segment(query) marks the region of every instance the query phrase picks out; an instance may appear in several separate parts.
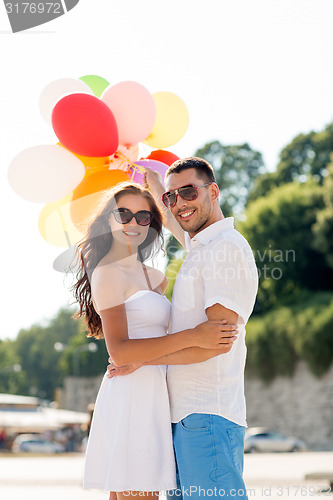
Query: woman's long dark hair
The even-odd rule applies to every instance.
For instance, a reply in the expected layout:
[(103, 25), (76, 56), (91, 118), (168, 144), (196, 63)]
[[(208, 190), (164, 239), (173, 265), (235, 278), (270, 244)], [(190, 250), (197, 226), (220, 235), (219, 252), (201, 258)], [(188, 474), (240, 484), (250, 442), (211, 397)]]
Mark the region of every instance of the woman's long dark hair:
[(76, 282), (71, 288), (76, 302), (78, 302), (80, 309), (74, 316), (76, 318), (85, 317), (88, 333), (87, 337), (104, 338), (101, 320), (92, 303), (91, 286), (90, 287), (92, 273), (102, 259), (111, 249), (113, 238), (109, 222), (112, 210), (116, 208), (117, 202), (122, 195), (129, 194), (139, 195), (146, 199), (154, 216), (146, 238), (138, 247), (138, 257), (141, 262), (154, 256), (163, 245), (162, 222), (162, 214), (149, 191), (143, 188), (141, 185), (129, 182), (124, 182), (119, 184), (108, 192), (107, 197), (107, 201), (100, 212), (90, 224), (86, 236), (77, 246), (77, 259), (79, 263), (79, 269), (76, 274)]

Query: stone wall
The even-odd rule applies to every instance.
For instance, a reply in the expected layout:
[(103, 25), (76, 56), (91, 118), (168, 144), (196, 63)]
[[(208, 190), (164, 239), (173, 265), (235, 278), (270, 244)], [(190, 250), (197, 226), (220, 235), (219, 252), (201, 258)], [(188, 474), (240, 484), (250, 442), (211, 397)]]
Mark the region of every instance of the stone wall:
[[(317, 378), (309, 372), (304, 362), (300, 362), (297, 367), (293, 377), (278, 377), (268, 384), (256, 378), (245, 377), (245, 391), (247, 403), (247, 419), (249, 427), (263, 426), (280, 431), (285, 434), (294, 435), (304, 440), (310, 449), (319, 450), (333, 450), (333, 364), (328, 372), (322, 378)], [(94, 402), (103, 376), (98, 377), (84, 378), (69, 377), (65, 379), (64, 388), (61, 392), (60, 405), (63, 408), (86, 412), (89, 404)]]
[(278, 377), (268, 384), (260, 380), (246, 377), (245, 382), (245, 390), (247, 405), (247, 419), (249, 427), (264, 426), (287, 434), (296, 436), (304, 440), (310, 449), (319, 450), (333, 450), (333, 364), (328, 372), (322, 378), (317, 378), (309, 371), (304, 363), (300, 362), (297, 366), (293, 377)]
[(95, 377), (66, 377), (64, 383), (64, 387), (61, 391), (59, 404), (61, 408), (70, 410), (86, 412), (89, 405), (95, 402), (98, 391), (103, 375)]

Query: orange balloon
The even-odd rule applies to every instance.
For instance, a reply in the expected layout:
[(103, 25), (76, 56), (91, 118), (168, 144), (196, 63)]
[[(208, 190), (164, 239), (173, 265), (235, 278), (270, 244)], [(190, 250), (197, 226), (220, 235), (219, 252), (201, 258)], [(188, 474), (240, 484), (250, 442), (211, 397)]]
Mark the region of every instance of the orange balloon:
[(90, 175), (98, 173), (104, 171), (108, 171), (110, 167), (107, 165), (103, 165), (105, 166), (91, 167), (86, 167), (85, 178), (90, 176)]
[(130, 180), (130, 175), (123, 171), (119, 170), (102, 170), (102, 171), (86, 176), (81, 182), (73, 191), (70, 207), (70, 212), (72, 220), (75, 225), (81, 232), (85, 233), (90, 222), (97, 214), (100, 208), (100, 203), (109, 189), (121, 182), (128, 181)]
[(110, 163), (110, 158), (108, 157), (89, 157), (77, 154), (71, 151), (62, 144), (62, 143), (58, 142), (57, 144), (65, 149), (69, 151), (79, 159), (81, 160), (87, 170), (89, 170), (97, 168), (108, 167)]
[(108, 167), (110, 163), (110, 158), (108, 157), (88, 157), (80, 155), (74, 155), (76, 156), (80, 159), (85, 166), (86, 168), (95, 169), (95, 168)]
[(159, 150), (152, 151), (148, 157), (145, 159), (150, 159), (154, 160), (159, 161), (168, 165), (169, 166), (176, 161), (179, 160), (179, 157), (172, 153), (164, 150), (158, 149)]

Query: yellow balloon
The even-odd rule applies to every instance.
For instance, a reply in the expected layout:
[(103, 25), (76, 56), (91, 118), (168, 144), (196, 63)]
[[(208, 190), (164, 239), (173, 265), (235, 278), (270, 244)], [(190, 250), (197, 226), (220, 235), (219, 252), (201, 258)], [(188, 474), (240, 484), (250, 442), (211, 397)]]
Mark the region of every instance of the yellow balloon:
[(82, 239), (84, 235), (79, 231), (72, 221), (69, 210), (72, 193), (58, 201), (45, 205), (40, 214), (38, 224), (40, 233), (47, 242), (57, 247), (70, 247)]
[(153, 129), (146, 139), (143, 142), (153, 148), (163, 149), (171, 146), (178, 142), (183, 137), (187, 130), (189, 123), (189, 116), (187, 108), (183, 100), (173, 93), (167, 92), (158, 92), (153, 95), (156, 107), (156, 118)]

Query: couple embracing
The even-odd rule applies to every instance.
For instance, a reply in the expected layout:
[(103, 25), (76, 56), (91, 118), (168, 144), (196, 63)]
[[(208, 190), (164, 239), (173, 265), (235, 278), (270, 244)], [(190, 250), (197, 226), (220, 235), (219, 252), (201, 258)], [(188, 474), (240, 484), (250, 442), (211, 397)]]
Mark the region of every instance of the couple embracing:
[[(242, 235), (233, 228), (234, 217), (224, 218), (219, 205), (219, 191), (211, 165), (203, 159), (191, 157), (176, 162), (168, 168), (165, 180), (166, 192), (157, 174), (147, 168), (144, 187), (131, 183), (122, 183), (112, 190), (79, 246), (81, 266), (73, 292), (80, 306), (79, 315), (84, 316), (91, 336), (104, 339), (111, 360), (98, 393), (86, 455), (84, 487), (110, 491), (110, 500), (145, 496), (156, 499), (160, 491), (167, 491), (168, 498), (198, 498), (204, 496), (246, 498), (243, 473), (244, 435), (246, 424), (244, 389), (244, 370), (246, 354), (245, 327), (254, 305), (258, 284), (258, 276), (251, 248)], [(162, 246), (162, 223), (174, 235), (188, 252), (176, 279), (171, 306), (164, 294), (168, 279), (158, 270), (145, 264)]]

